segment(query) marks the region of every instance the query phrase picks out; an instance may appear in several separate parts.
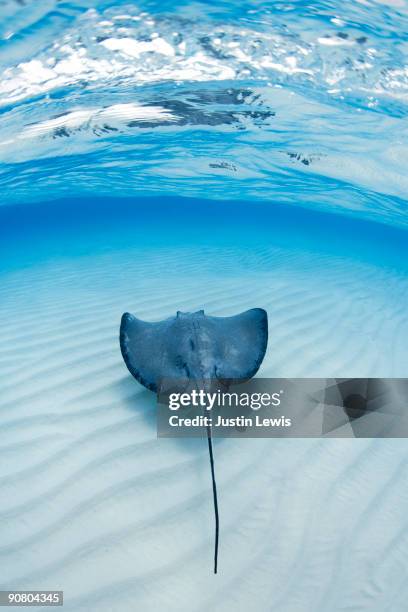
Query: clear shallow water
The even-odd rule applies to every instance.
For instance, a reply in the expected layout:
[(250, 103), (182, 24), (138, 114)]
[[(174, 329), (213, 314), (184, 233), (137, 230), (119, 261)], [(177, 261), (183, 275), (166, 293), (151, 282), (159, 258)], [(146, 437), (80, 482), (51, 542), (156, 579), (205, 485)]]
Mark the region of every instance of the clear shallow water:
[(161, 320), (179, 310), (192, 312), (202, 307), (211, 315), (231, 315), (256, 305), (267, 308), (270, 328), (269, 347), (260, 373), (266, 376), (405, 376), (408, 369), (407, 269), (405, 230), (367, 221), (256, 202), (225, 202), (160, 198), (72, 200), (0, 208), (1, 245), (0, 356), (0, 540), (1, 588), (63, 588), (68, 611), (225, 612), (284, 612), (405, 611), (407, 547), (406, 543), (407, 469), (406, 440), (216, 440), (215, 450), (221, 521), (219, 575), (212, 575), (213, 523), (208, 457), (202, 440), (156, 440), (155, 397), (130, 377), (119, 352), (118, 329), (121, 315), (126, 309), (147, 320)]
[(408, 10), (404, 0), (347, 2), (224, 3), (219, 2), (140, 2), (136, 4), (85, 1), (71, 2), (19, 2), (3, 0), (1, 25), (0, 146), (2, 203), (91, 195), (168, 195), (270, 201), (369, 218), (389, 224), (406, 226), (406, 159), (408, 74), (407, 53)]
[(0, 234), (0, 544), (1, 588), (59, 588), (65, 590), (65, 608), (70, 611), (223, 612), (367, 612), (406, 612), (406, 565), (407, 460), (405, 440), (217, 440), (215, 448), (221, 512), (220, 574), (212, 576), (213, 520), (206, 449), (199, 441), (156, 440), (154, 397), (129, 377), (118, 348), (118, 320), (125, 309), (149, 320), (160, 320), (180, 310), (230, 315), (256, 305), (269, 311), (270, 343), (261, 373), (267, 376), (407, 376), (408, 366), (406, 179), (407, 30), (408, 8), (404, 2), (229, 3), (143, 2), (134, 5), (99, 2), (26, 2), (0, 1)]

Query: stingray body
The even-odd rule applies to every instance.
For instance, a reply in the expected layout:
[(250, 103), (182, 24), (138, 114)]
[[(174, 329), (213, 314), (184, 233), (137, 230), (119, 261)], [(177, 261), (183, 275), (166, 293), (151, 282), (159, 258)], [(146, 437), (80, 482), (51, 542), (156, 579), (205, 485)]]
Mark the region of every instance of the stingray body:
[[(209, 389), (213, 381), (221, 381), (226, 386), (232, 382), (247, 380), (254, 376), (261, 364), (266, 351), (268, 336), (267, 314), (263, 309), (255, 308), (231, 317), (220, 317), (206, 316), (203, 310), (192, 313), (177, 312), (175, 316), (159, 322), (145, 322), (128, 313), (122, 316), (120, 331), (120, 345), (123, 358), (130, 372), (142, 385), (155, 392), (160, 392), (162, 381), (166, 379), (179, 380), (182, 385), (187, 379), (192, 387)], [(208, 426), (207, 434), (212, 480), (216, 528), (215, 540), (214, 571), (217, 574), (219, 524), (218, 507), (211, 434), (211, 430)]]
[(257, 372), (265, 354), (268, 336), (267, 314), (264, 310), (256, 308), (232, 317), (218, 317), (206, 316), (202, 310), (194, 313), (179, 313), (175, 316), (160, 322), (143, 322), (127, 312), (121, 317), (120, 342), (122, 354), (129, 371), (141, 384), (157, 393), (160, 380), (164, 378), (179, 379), (187, 378), (200, 383), (209, 379), (228, 380), (250, 379)]

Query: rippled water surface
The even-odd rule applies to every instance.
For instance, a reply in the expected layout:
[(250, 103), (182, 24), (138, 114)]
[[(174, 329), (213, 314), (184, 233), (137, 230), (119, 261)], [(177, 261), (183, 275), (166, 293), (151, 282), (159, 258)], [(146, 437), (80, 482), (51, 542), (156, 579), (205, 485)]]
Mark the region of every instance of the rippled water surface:
[(407, 54), (408, 8), (403, 0), (344, 2), (177, 2), (58, 2), (51, 0), (40, 2), (1, 0), (0, 159), (2, 163), (0, 178), (3, 203), (48, 199), (92, 193), (109, 195), (164, 194), (218, 198), (276, 201), (367, 217), (394, 225), (406, 225), (406, 189), (408, 63)]

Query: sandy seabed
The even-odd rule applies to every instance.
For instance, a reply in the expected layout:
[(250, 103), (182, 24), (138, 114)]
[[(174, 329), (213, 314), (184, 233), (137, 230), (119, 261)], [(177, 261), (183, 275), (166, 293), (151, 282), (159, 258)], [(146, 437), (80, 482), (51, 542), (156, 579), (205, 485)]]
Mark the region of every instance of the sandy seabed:
[(327, 257), (276, 248), (169, 248), (128, 248), (112, 253), (57, 258), (3, 274), (1, 281), (0, 408), (0, 532), (1, 589), (64, 589), (64, 610), (169, 612), (216, 611), (332, 612), (339, 611), (402, 612), (406, 601), (408, 471), (405, 440), (335, 439), (317, 440), (235, 439), (215, 441), (221, 524), (219, 575), (212, 575), (213, 515), (207, 448), (204, 440), (157, 440), (154, 396), (130, 377), (119, 351), (118, 332), (121, 313), (127, 310), (146, 320), (158, 320), (174, 314), (176, 310), (192, 311), (202, 308), (210, 315), (230, 315), (255, 306), (268, 310), (270, 334), (268, 351), (259, 375), (272, 377), (405, 376), (408, 368), (407, 278), (401, 273), (343, 257)]

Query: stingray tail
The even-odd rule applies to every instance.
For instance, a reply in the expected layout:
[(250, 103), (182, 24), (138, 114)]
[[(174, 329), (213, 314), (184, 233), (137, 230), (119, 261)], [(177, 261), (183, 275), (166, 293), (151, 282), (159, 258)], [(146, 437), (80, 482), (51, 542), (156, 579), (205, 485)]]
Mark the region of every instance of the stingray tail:
[(219, 515), (217, 493), (217, 489), (215, 476), (215, 472), (213, 451), (211, 431), (211, 427), (207, 425), (207, 437), (209, 454), (210, 462), (212, 483), (213, 497), (214, 510), (215, 524), (215, 535), (214, 558), (214, 574), (217, 574), (218, 562), (219, 531)]

